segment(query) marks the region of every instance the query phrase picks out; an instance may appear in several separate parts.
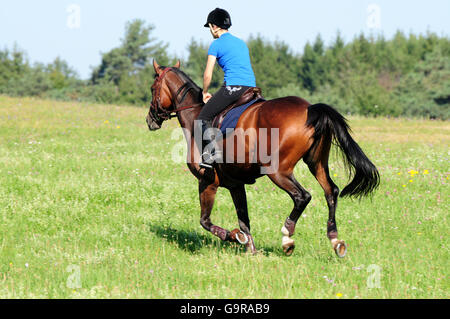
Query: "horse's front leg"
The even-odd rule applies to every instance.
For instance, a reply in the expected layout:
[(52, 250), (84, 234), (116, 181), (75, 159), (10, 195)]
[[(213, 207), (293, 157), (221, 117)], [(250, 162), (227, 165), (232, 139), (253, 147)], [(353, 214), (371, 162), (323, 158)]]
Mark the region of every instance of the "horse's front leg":
[(232, 240), (236, 240), (235, 241), (245, 245), (247, 251), (251, 252), (252, 254), (256, 254), (256, 250), (253, 238), (250, 232), (250, 223), (248, 215), (248, 209), (246, 196), (245, 185), (241, 185), (234, 188), (230, 189), (230, 193), (232, 197), (237, 213), (240, 230), (235, 229), (231, 233)]
[(201, 214), (200, 223), (204, 229), (210, 232), (224, 241), (228, 241), (232, 240), (229, 231), (218, 226), (212, 224), (210, 217), (212, 210), (218, 186), (210, 183), (202, 179), (199, 183), (199, 193), (201, 209)]

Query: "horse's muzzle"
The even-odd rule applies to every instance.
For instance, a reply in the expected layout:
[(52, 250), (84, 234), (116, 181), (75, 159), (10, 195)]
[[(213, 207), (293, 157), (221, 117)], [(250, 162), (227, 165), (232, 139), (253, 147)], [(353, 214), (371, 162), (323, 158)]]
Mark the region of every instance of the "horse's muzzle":
[(148, 127), (150, 131), (154, 131), (160, 129), (161, 127), (161, 125), (158, 125), (154, 120), (153, 121), (149, 115), (147, 115), (146, 120)]

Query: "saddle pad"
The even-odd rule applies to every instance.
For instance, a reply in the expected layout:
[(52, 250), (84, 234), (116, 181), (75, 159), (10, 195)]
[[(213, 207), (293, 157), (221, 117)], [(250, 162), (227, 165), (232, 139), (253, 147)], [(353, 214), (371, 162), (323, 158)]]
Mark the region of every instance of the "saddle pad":
[(225, 137), (227, 128), (235, 128), (242, 113), (249, 107), (257, 102), (261, 101), (265, 101), (265, 99), (260, 98), (256, 98), (249, 102), (240, 106), (234, 108), (227, 113), (224, 118), (221, 125), (220, 129), (222, 133), (223, 137), (224, 135)]

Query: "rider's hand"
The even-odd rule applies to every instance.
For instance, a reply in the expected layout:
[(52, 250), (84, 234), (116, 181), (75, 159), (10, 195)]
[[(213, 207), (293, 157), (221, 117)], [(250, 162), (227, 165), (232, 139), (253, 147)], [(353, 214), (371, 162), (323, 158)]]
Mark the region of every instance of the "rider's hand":
[(204, 93), (203, 91), (203, 102), (206, 104), (212, 96), (210, 93)]

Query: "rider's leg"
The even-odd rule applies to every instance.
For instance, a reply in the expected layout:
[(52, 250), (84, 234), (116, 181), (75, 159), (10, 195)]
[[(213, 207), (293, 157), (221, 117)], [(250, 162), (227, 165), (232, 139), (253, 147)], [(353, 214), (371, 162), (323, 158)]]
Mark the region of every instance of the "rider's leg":
[(203, 147), (200, 148), (202, 162), (200, 163), (200, 167), (207, 168), (212, 168), (212, 163), (216, 160), (220, 159), (217, 157), (221, 157), (221, 153), (218, 151), (216, 151), (215, 143), (216, 135), (214, 134), (215, 130), (212, 127), (212, 121), (208, 120), (199, 120), (200, 129), (202, 136), (202, 142)]
[(206, 131), (212, 128), (212, 122), (214, 118), (218, 114), (231, 104), (237, 101), (240, 97), (249, 87), (245, 86), (228, 86), (224, 85), (219, 89), (203, 107), (197, 119), (200, 126), (203, 138), (202, 146), (198, 145), (200, 153), (202, 156), (202, 163), (200, 163), (200, 167), (211, 168), (214, 161), (221, 162), (221, 153), (215, 151), (214, 142), (216, 137), (212, 130)]

